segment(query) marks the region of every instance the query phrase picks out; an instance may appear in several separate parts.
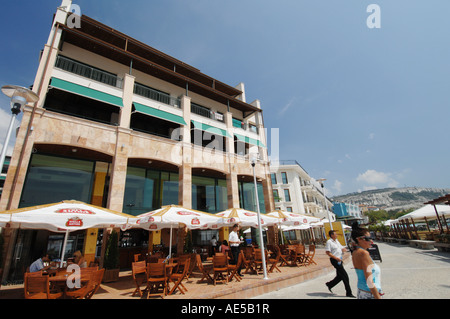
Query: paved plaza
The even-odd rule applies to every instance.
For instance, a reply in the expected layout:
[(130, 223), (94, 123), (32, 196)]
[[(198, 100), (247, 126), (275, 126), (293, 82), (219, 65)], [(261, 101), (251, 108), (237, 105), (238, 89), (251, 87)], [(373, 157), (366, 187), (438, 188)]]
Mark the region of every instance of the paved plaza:
[[(382, 243), (377, 242), (383, 262), (375, 261), (381, 267), (381, 283), (385, 294), (384, 299), (450, 299), (450, 252), (440, 252), (436, 249), (430, 250), (424, 250), (406, 245)], [(325, 283), (335, 277), (335, 271), (329, 273), (287, 288), (257, 296), (256, 298), (267, 299), (348, 299), (345, 295), (345, 289), (342, 282), (333, 288), (333, 294), (328, 291)], [(352, 289), (356, 297), (357, 285), (356, 273), (350, 260), (344, 265), (349, 276)]]

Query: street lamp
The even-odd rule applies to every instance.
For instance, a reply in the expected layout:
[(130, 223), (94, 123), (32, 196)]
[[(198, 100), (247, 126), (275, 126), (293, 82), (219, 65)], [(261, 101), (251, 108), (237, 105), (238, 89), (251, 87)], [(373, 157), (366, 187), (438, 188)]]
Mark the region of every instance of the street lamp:
[(18, 86), (12, 85), (6, 85), (1, 88), (2, 92), (7, 96), (11, 98), (11, 108), (12, 116), (4, 144), (2, 150), (0, 157), (0, 171), (3, 167), (4, 162), (6, 155), (6, 153), (12, 131), (14, 125), (15, 119), (20, 112), (23, 107), (28, 103), (33, 103), (39, 101), (39, 96), (32, 91), (26, 88)]
[(319, 182), (320, 182), (324, 198), (325, 202), (327, 215), (330, 226), (330, 229), (333, 230), (333, 228), (329, 213), (328, 208), (327, 200), (324, 189), (324, 184), (323, 182), (327, 179), (322, 178), (320, 179), (316, 180)]
[(263, 279), (268, 279), (266, 265), (265, 252), (263, 239), (263, 235), (261, 221), (259, 202), (258, 194), (256, 177), (255, 168), (256, 163), (258, 160), (258, 153), (253, 153), (251, 156), (251, 163), (253, 170), (254, 184), (256, 199), (257, 213), (258, 221), (258, 225), (260, 240), (260, 244), (262, 259), (262, 261), (264, 277)]

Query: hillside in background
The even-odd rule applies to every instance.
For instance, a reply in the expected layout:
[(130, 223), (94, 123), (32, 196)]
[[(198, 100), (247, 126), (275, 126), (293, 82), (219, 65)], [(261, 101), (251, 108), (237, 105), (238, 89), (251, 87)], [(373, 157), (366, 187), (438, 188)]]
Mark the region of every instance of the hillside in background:
[(359, 205), (364, 205), (378, 207), (376, 208), (387, 210), (402, 210), (412, 208), (419, 208), (425, 205), (424, 203), (450, 193), (450, 189), (431, 188), (409, 187), (403, 188), (390, 188), (367, 191), (338, 196), (332, 198), (332, 201), (351, 203)]

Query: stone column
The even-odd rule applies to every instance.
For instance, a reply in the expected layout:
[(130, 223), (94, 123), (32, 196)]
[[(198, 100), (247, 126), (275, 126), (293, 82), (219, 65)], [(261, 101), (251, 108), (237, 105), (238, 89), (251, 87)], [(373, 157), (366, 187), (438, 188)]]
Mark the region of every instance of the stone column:
[(181, 128), (181, 132), (183, 137), (182, 142), (182, 155), (181, 164), (179, 168), (179, 205), (180, 205), (186, 208), (192, 208), (192, 154), (190, 126), (190, 115), (191, 101), (190, 97), (186, 96), (181, 96), (181, 108), (183, 112), (183, 117), (186, 123), (186, 125)]
[(128, 158), (128, 154), (130, 146), (130, 130), (125, 128), (117, 127), (116, 147), (115, 154), (112, 161), (112, 165), (110, 181), (108, 201), (108, 208), (114, 210), (121, 212), (123, 208), (123, 204), (126, 180), (127, 172)]
[(126, 73), (124, 77), (123, 88), (123, 106), (120, 112), (120, 116), (119, 125), (124, 128), (129, 128), (130, 124), (132, 108), (135, 77)]

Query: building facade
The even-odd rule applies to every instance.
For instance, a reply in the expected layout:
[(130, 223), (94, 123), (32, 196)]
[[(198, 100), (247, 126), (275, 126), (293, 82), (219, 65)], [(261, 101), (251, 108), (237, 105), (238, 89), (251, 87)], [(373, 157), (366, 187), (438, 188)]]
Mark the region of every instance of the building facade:
[[(250, 154), (259, 153), (259, 159), (255, 171), (258, 181), (259, 205), (263, 213), (274, 209), (262, 112), (259, 100), (246, 103), (244, 85), (230, 86), (206, 75), (195, 68), (84, 15), (80, 17), (70, 15), (71, 1), (63, 0), (55, 15), (50, 34), (42, 54), (32, 90), (41, 97), (36, 104), (25, 107), (23, 116), (0, 201), (0, 210), (31, 206), (73, 199), (134, 215), (144, 213), (172, 203), (213, 214), (235, 206), (257, 211)], [(5, 276), (37, 258), (32, 252), (17, 251), (17, 247), (32, 243), (43, 243), (35, 251), (49, 249), (50, 242), (58, 249), (59, 239), (49, 233), (6, 230), (5, 235), (6, 245), (5, 250), (7, 269)], [(72, 235), (71, 242), (73, 249), (81, 248), (88, 260), (100, 255), (98, 229)], [(140, 241), (157, 244), (164, 240), (164, 234), (152, 234)], [(14, 259), (24, 252), (28, 259), (16, 265)], [(79, 27), (73, 27), (68, 21), (79, 18)], [(131, 240), (142, 235), (132, 234), (127, 240)]]
[(347, 224), (351, 224), (354, 221), (358, 221), (362, 222), (364, 219), (364, 217), (362, 213), (359, 205), (351, 204), (352, 203), (333, 202), (333, 205), (332, 209), (338, 220), (341, 220), (346, 221)]
[(309, 175), (297, 161), (293, 160), (282, 160), (271, 163), (270, 170), (271, 174), (271, 178), (275, 204), (275, 209), (279, 209), (285, 211), (312, 215), (321, 218), (328, 218), (327, 209), (333, 222), (335, 218), (331, 210), (332, 206), (332, 202), (324, 195), (320, 185), (317, 181), (309, 176)]

